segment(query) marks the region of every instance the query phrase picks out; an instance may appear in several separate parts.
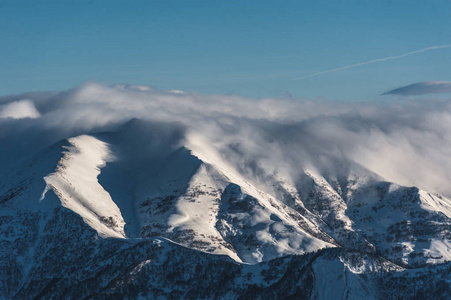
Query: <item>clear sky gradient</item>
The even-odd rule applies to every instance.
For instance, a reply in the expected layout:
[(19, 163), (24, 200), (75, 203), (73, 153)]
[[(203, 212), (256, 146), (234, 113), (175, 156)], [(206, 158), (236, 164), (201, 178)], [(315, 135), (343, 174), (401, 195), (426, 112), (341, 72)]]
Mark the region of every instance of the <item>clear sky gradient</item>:
[(292, 96), (298, 98), (341, 100), (368, 100), (380, 98), (382, 93), (401, 86), (424, 81), (451, 81), (451, 48), (435, 49), (387, 61), (382, 61), (310, 77), (308, 75), (386, 57), (396, 56), (433, 46), (451, 44), (451, 1), (187, 1), (99, 1), (42, 1), (0, 0), (0, 95), (36, 90), (60, 90), (74, 87), (88, 80), (112, 84), (120, 83), (145, 84), (160, 89), (176, 89), (218, 94), (233, 93), (259, 98)]

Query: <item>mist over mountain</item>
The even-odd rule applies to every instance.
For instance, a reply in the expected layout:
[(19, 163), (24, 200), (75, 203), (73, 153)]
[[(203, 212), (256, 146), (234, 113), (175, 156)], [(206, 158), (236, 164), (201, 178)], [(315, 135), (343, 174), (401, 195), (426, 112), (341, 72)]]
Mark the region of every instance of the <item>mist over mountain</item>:
[(21, 299), (25, 297), (86, 298), (128, 297), (133, 298), (282, 298), (329, 299), (338, 295), (345, 299), (378, 298), (450, 298), (451, 221), (451, 102), (447, 100), (408, 100), (379, 103), (370, 102), (334, 102), (285, 99), (253, 99), (232, 95), (207, 95), (176, 90), (164, 91), (145, 86), (127, 85), (108, 86), (90, 82), (68, 91), (27, 93), (0, 97), (0, 196), (1, 298)]
[[(2, 164), (12, 163), (62, 139), (81, 134), (114, 130), (133, 118), (157, 122), (177, 123), (182, 133), (175, 141), (182, 145), (187, 136), (200, 136), (232, 163), (237, 164), (247, 173), (258, 176), (257, 161), (261, 161), (268, 172), (285, 172), (294, 173), (310, 164), (317, 168), (331, 169), (336, 161), (357, 163), (389, 180), (405, 185), (416, 185), (445, 194), (451, 194), (449, 186), (451, 164), (447, 159), (450, 153), (450, 118), (451, 108), (448, 100), (409, 100), (380, 103), (368, 102), (315, 102), (307, 100), (265, 99), (258, 100), (231, 95), (206, 95), (176, 91), (159, 91), (146, 86), (123, 85), (107, 86), (96, 83), (87, 83), (75, 89), (58, 93), (29, 93), (22, 95), (8, 96), (0, 98), (1, 143)], [(16, 106), (16, 118), (8, 115), (13, 113)]]

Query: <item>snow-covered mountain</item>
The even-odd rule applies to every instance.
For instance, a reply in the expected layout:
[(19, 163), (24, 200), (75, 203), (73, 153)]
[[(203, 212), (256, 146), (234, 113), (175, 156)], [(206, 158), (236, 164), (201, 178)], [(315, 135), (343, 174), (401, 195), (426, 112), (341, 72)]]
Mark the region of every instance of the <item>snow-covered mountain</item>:
[(290, 298), (312, 299), (413, 298), (451, 298), (451, 200), (439, 194), (390, 182), (356, 162), (336, 161), (325, 169), (313, 160), (293, 174), (274, 172), (263, 157), (250, 171), (240, 164), (240, 151), (221, 153), (203, 136), (178, 130), (177, 124), (154, 123), (135, 119), (110, 132), (78, 135), (61, 141), (37, 153), (30, 159), (0, 175), (0, 297), (5, 299), (42, 298), (146, 298)]

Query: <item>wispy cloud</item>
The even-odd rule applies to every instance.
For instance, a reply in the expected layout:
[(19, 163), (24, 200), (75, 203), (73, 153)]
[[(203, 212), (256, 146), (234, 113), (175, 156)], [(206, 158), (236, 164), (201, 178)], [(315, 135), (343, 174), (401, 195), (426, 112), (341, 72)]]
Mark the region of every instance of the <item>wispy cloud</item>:
[(401, 58), (415, 54), (424, 52), (432, 50), (446, 48), (450, 48), (451, 44), (449, 44), (445, 45), (433, 46), (418, 50), (395, 56), (393, 56), (382, 58), (375, 59), (368, 61), (350, 65), (318, 72), (304, 76), (296, 78), (295, 79), (295, 80), (299, 80), (313, 77), (329, 73), (331, 73), (344, 70), (361, 66), (378, 62), (382, 62)]
[(436, 93), (451, 93), (451, 82), (447, 81), (429, 81), (425, 82), (421, 82), (415, 83), (405, 86), (400, 87), (389, 91), (382, 95), (391, 95), (391, 94), (407, 96), (420, 95)]

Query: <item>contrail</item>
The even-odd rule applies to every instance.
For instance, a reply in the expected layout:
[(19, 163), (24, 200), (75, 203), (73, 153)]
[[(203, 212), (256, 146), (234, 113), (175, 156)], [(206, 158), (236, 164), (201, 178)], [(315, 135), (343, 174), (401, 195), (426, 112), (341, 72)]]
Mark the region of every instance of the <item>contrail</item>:
[(377, 62), (381, 62), (400, 58), (419, 53), (431, 50), (445, 48), (450, 48), (451, 44), (449, 44), (445, 45), (433, 46), (418, 50), (406, 53), (401, 55), (388, 57), (384, 58), (380, 58), (368, 61), (355, 64), (338, 68), (328, 70), (314, 73), (312, 74), (300, 77), (293, 79), (298, 80), (308, 78), (320, 75), (339, 71), (364, 65), (365, 65)]

